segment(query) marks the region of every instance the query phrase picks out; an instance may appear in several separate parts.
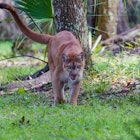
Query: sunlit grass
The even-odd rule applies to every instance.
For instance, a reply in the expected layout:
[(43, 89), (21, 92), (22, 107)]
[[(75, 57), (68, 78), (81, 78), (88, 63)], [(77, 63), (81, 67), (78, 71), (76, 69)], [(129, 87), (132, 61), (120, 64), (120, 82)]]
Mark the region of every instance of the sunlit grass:
[(12, 54), (11, 50), (12, 42), (10, 41), (0, 41), (0, 59), (5, 58), (3, 57), (7, 57)]
[[(138, 79), (140, 76), (140, 57), (136, 55), (134, 55), (128, 56), (127, 54), (119, 55), (115, 57), (111, 55), (104, 55), (94, 54), (93, 61), (93, 66), (89, 68), (89, 69), (85, 74), (83, 85), (83, 88), (86, 90), (91, 90), (92, 93), (103, 93), (109, 91), (111, 87), (111, 84), (115, 83), (119, 83), (122, 84), (128, 81), (133, 81), (134, 79)], [(86, 88), (89, 87), (91, 88)]]

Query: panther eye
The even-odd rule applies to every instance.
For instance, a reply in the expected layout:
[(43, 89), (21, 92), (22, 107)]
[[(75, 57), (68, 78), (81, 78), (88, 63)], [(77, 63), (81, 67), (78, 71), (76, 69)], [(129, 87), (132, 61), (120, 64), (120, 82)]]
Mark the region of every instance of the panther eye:
[(81, 67), (81, 65), (77, 65), (77, 68), (80, 69)]
[(68, 70), (71, 70), (72, 68), (69, 64), (67, 67)]

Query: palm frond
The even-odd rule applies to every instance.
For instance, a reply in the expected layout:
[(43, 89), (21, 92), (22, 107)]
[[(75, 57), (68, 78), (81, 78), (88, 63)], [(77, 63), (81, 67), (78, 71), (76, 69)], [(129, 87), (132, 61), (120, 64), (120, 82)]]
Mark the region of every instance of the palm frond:
[(44, 19), (48, 20), (49, 18), (49, 20), (53, 18), (52, 2), (52, 0), (39, 0), (41, 1), (35, 0), (15, 0), (15, 2), (19, 5), (15, 6), (15, 7), (27, 13), (35, 19)]
[[(50, 33), (49, 30), (52, 33), (54, 33), (53, 14), (52, 1), (53, 0), (39, 0), (41, 1), (35, 0), (13, 0), (15, 1), (17, 5), (16, 4), (15, 8), (20, 9), (20, 10), (25, 12), (28, 16), (29, 17), (31, 22), (30, 21), (30, 26), (31, 24), (35, 25), (35, 26), (41, 33), (45, 31), (45, 33), (47, 28), (47, 32), (48, 31), (47, 33)], [(46, 29), (44, 28), (44, 30), (40, 30), (39, 26), (43, 23), (46, 23), (47, 26), (44, 27), (47, 27)]]

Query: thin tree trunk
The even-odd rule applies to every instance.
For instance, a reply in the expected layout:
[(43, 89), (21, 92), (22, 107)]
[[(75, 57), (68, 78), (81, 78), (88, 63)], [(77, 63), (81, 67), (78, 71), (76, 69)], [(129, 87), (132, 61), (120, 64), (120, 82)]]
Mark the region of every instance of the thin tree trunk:
[(127, 12), (124, 6), (123, 0), (118, 0), (118, 8), (117, 13), (118, 17), (117, 30), (117, 34), (119, 34), (129, 29), (130, 29), (129, 26), (128, 21)]
[(102, 15), (98, 17), (98, 25), (99, 29), (103, 32), (98, 32), (98, 34), (102, 34), (102, 38), (105, 39), (106, 39), (117, 34), (117, 8), (118, 0), (106, 0), (106, 2), (105, 3), (100, 5), (99, 8), (99, 15)]
[(94, 35), (96, 30), (95, 29), (97, 24), (98, 16), (97, 17), (98, 13), (99, 7), (100, 2), (99, 1), (101, 0), (87, 0), (87, 18), (88, 26), (90, 26), (90, 30), (92, 31), (92, 35), (93, 33)]
[(59, 32), (65, 30), (72, 32), (80, 42), (84, 50), (87, 54), (87, 60), (88, 64), (91, 64), (91, 60), (89, 48), (88, 37), (88, 32), (86, 16), (86, 9), (82, 0), (53, 0), (54, 13), (54, 17), (56, 32)]

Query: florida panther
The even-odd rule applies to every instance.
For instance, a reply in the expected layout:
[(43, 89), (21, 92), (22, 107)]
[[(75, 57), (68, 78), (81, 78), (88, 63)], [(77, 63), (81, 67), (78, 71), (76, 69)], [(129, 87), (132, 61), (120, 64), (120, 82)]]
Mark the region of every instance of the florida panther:
[(54, 99), (55, 103), (60, 103), (65, 102), (64, 91), (64, 87), (66, 83), (68, 83), (70, 91), (70, 101), (69, 99), (70, 104), (77, 104), (77, 98), (80, 90), (83, 74), (84, 67), (85, 63), (85, 54), (82, 49), (81, 45), (74, 35), (71, 32), (67, 31), (62, 31), (53, 36), (45, 34), (41, 34), (34, 31), (24, 24), (22, 20), (19, 17), (16, 11), (13, 7), (8, 4), (4, 3), (0, 3), (0, 8), (3, 9), (7, 9), (12, 15), (16, 23), (22, 32), (29, 38), (36, 42), (44, 44), (48, 44), (48, 62), (50, 70), (51, 76), (52, 84), (54, 95)]

